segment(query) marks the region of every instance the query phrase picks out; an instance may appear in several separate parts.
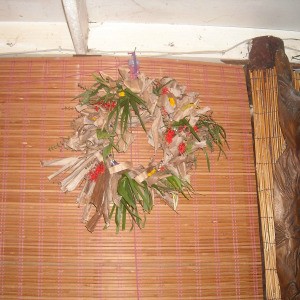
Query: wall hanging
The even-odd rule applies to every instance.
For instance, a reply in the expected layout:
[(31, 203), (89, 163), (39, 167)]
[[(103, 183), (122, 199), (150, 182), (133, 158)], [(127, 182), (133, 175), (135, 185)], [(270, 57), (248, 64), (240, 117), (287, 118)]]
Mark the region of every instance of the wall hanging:
[[(189, 181), (189, 172), (196, 166), (196, 154), (200, 149), (206, 157), (208, 170), (210, 166), (207, 149), (212, 152), (216, 147), (222, 154), (226, 138), (225, 129), (212, 119), (212, 112), (210, 108), (201, 106), (199, 96), (196, 92), (187, 92), (186, 87), (181, 85), (173, 78), (165, 77), (158, 79), (153, 79), (140, 72), (137, 60), (133, 52), (129, 67), (119, 68), (119, 78), (114, 79), (100, 72), (94, 76), (95, 83), (89, 88), (81, 86), (82, 92), (75, 98), (80, 103), (75, 107), (80, 116), (71, 123), (75, 133), (60, 143), (61, 147), (81, 152), (81, 155), (55, 160), (43, 161), (41, 166), (60, 166), (60, 169), (48, 177), (50, 181), (58, 176), (62, 192), (70, 192), (82, 187), (77, 199), (78, 205), (84, 205), (83, 220), (86, 224), (87, 229), (92, 232), (102, 216), (104, 220), (105, 228), (109, 226), (110, 220), (114, 219), (117, 231), (126, 229), (126, 222), (130, 222), (132, 229), (135, 224), (140, 228), (144, 226), (147, 214), (153, 209), (155, 197), (161, 198), (171, 209), (176, 210), (180, 195), (189, 199), (193, 189)], [(149, 154), (149, 161), (147, 165), (134, 165), (130, 162), (119, 160), (118, 153), (126, 153), (142, 132), (137, 128), (142, 128), (148, 138), (148, 142), (153, 148), (153, 154)]]

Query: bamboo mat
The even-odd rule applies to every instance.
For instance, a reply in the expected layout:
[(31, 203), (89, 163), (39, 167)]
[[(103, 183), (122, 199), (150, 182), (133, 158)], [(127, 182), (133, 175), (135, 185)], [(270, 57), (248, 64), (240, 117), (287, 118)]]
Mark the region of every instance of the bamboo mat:
[[(277, 78), (275, 69), (264, 70), (258, 70), (250, 72), (253, 106), (253, 115), (255, 144), (256, 166), (261, 225), (262, 227), (262, 238), (265, 262), (266, 294), (268, 300), (274, 300), (281, 299), (279, 283), (276, 268), (275, 230), (273, 216), (273, 173), (276, 161), (284, 149), (285, 144), (279, 124), (278, 116), (277, 93)], [(296, 89), (300, 90), (300, 74), (294, 73), (294, 85)]]
[[(91, 74), (101, 70), (112, 76), (116, 77), (118, 65), (126, 64), (127, 60), (118, 58), (80, 57), (73, 58), (0, 59), (1, 172), (0, 243), (0, 299), (158, 299), (263, 299), (262, 270), (256, 185), (250, 116), (243, 69), (239, 67), (205, 63), (168, 60), (140, 59), (141, 71), (152, 77), (172, 76), (190, 91), (200, 92), (203, 105), (211, 105), (216, 120), (224, 126), (227, 132), (230, 149), (226, 151), (228, 157), (217, 160), (218, 152), (210, 154), (212, 172), (208, 172), (204, 156), (200, 152), (197, 168), (190, 179), (196, 191), (191, 200), (180, 199), (177, 215), (158, 200), (143, 230), (136, 229), (116, 235), (114, 224), (108, 231), (99, 226), (93, 234), (89, 233), (81, 222), (81, 209), (75, 205), (77, 193), (63, 194), (55, 183), (48, 182), (47, 178), (56, 168), (40, 168), (40, 160), (69, 156), (68, 152), (48, 151), (48, 147), (58, 142), (60, 137), (71, 135), (70, 121), (78, 115), (72, 108), (75, 104), (71, 99), (81, 91), (76, 84), (89, 85), (92, 81)], [(130, 160), (135, 164), (148, 162), (152, 150), (147, 145), (145, 136), (141, 134), (128, 153), (119, 159)]]

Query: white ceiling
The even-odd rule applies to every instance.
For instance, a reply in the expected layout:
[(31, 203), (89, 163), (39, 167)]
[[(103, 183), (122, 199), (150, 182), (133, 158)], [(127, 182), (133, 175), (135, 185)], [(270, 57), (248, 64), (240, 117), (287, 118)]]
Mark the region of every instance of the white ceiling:
[[(275, 35), (284, 39), (286, 45), (290, 50), (290, 57), (298, 54), (300, 34), (300, 24), (299, 20), (300, 4), (299, 0), (206, 0), (75, 0), (64, 0), (65, 3), (74, 2), (86, 3), (88, 18), (89, 35), (87, 40), (88, 54), (122, 55), (135, 48), (142, 55), (152, 55), (182, 57), (194, 59), (201, 58), (222, 58), (245, 59), (249, 50), (249, 39), (262, 35)], [(68, 28), (61, 0), (0, 0), (0, 55), (20, 55), (75, 54), (74, 46)]]
[(145, 0), (117, 0), (113, 1), (107, 0), (95, 1), (87, 1), (90, 21), (97, 22), (113, 22), (150, 23), (210, 26), (241, 27), (262, 28), (300, 31), (300, 24), (299, 20), (300, 4), (300, 0), (287, 0), (283, 1), (273, 0), (183, 0), (153, 0), (149, 1)]
[[(150, 23), (167, 24), (216, 26), (237, 27), (244, 27), (266, 29), (274, 29), (296, 31), (300, 31), (300, 24), (299, 20), (300, 4), (300, 0), (208, 0), (150, 0), (86, 0), (89, 17), (90, 22)], [(0, 22), (65, 22), (65, 17), (60, 0), (0, 0)]]

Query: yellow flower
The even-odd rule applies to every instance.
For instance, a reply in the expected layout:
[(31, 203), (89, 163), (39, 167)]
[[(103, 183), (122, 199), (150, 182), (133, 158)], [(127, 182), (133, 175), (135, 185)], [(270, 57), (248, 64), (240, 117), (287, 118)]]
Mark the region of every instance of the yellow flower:
[(175, 99), (171, 97), (170, 96), (169, 101), (170, 104), (173, 108), (176, 104)]
[(125, 92), (123, 91), (122, 91), (118, 93), (119, 97), (124, 97), (125, 96)]
[(149, 172), (147, 173), (148, 177), (149, 177), (155, 174), (156, 173), (156, 169), (155, 168), (153, 169)]

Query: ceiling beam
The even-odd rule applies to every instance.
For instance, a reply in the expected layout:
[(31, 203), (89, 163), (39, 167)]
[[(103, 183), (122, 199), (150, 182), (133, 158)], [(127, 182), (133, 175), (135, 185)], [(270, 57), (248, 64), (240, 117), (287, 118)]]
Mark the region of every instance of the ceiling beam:
[(69, 29), (73, 43), (76, 54), (87, 54), (88, 26), (88, 16), (86, 4), (85, 0), (62, 0), (62, 4), (63, 6), (66, 19)]

